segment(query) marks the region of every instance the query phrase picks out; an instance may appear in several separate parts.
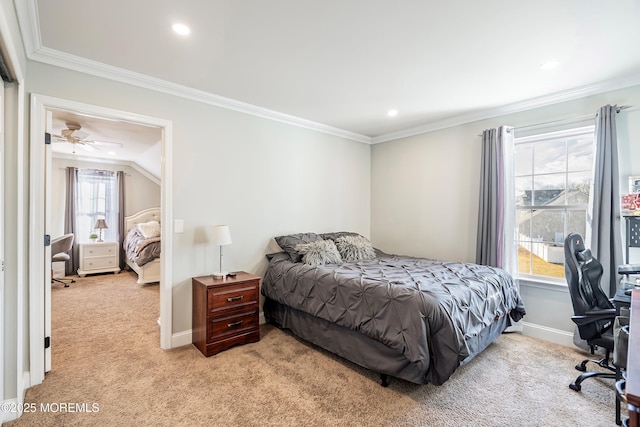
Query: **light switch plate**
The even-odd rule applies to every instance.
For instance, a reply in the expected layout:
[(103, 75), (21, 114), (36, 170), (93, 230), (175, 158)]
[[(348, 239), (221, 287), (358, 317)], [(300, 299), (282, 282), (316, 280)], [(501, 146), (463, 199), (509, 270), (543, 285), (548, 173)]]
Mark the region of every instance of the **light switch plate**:
[(174, 233), (183, 233), (184, 229), (184, 221), (181, 219), (175, 219), (174, 222)]

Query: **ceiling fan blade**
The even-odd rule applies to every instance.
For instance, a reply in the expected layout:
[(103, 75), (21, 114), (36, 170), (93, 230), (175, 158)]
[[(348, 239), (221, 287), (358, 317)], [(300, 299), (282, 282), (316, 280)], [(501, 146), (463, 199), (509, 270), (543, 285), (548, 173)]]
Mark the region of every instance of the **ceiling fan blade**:
[(81, 140), (85, 139), (90, 136), (89, 135), (88, 133), (80, 130), (77, 130), (73, 132), (73, 136)]
[(108, 146), (122, 148), (123, 146), (123, 144), (115, 142), (101, 141), (93, 141), (92, 140), (93, 144), (103, 146)]
[(80, 142), (81, 143), (77, 143), (82, 146), (83, 149), (89, 152), (98, 152), (99, 150), (91, 145), (89, 144), (84, 143)]

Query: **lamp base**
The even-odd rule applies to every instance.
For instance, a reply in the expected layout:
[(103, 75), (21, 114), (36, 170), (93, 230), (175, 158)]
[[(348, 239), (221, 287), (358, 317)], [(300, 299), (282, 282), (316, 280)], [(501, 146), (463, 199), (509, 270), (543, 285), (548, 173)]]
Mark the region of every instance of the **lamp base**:
[(222, 279), (226, 277), (227, 276), (227, 272), (215, 272), (212, 274), (213, 278), (220, 279)]

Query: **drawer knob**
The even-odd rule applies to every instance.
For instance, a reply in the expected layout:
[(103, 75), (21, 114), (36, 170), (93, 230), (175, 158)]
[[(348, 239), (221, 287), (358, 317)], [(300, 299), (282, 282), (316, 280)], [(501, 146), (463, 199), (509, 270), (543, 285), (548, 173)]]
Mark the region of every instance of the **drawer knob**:
[(233, 297), (231, 297), (227, 298), (227, 302), (241, 301), (242, 300), (244, 296), (242, 294), (241, 296)]
[(232, 322), (233, 323), (228, 323), (227, 327), (229, 328), (238, 326), (242, 325), (243, 321), (241, 319), (240, 321)]

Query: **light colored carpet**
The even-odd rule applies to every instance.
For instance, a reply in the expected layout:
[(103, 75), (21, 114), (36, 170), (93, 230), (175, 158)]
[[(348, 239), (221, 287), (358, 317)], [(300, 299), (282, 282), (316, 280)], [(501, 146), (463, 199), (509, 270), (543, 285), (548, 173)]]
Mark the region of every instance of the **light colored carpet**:
[[(579, 373), (572, 367), (585, 356), (576, 349), (556, 345), (517, 334), (505, 334), (467, 365), (460, 368), (444, 386), (418, 385), (392, 378), (389, 388), (381, 388), (377, 375), (299, 340), (288, 333), (268, 325), (262, 325), (260, 342), (230, 349), (207, 359), (192, 345), (164, 352), (159, 347), (159, 294), (157, 285), (138, 287), (132, 274), (124, 272), (119, 275), (90, 276), (79, 280), (68, 289), (55, 284), (52, 291), (52, 369), (43, 383), (26, 391), (25, 403), (34, 403), (38, 410), (6, 425), (13, 426), (95, 425), (108, 426), (194, 426), (199, 425), (234, 426), (614, 426), (614, 394), (611, 388), (612, 380), (588, 380), (579, 394), (567, 386)], [(59, 403), (83, 404), (99, 412), (42, 412), (40, 404), (59, 409)]]

